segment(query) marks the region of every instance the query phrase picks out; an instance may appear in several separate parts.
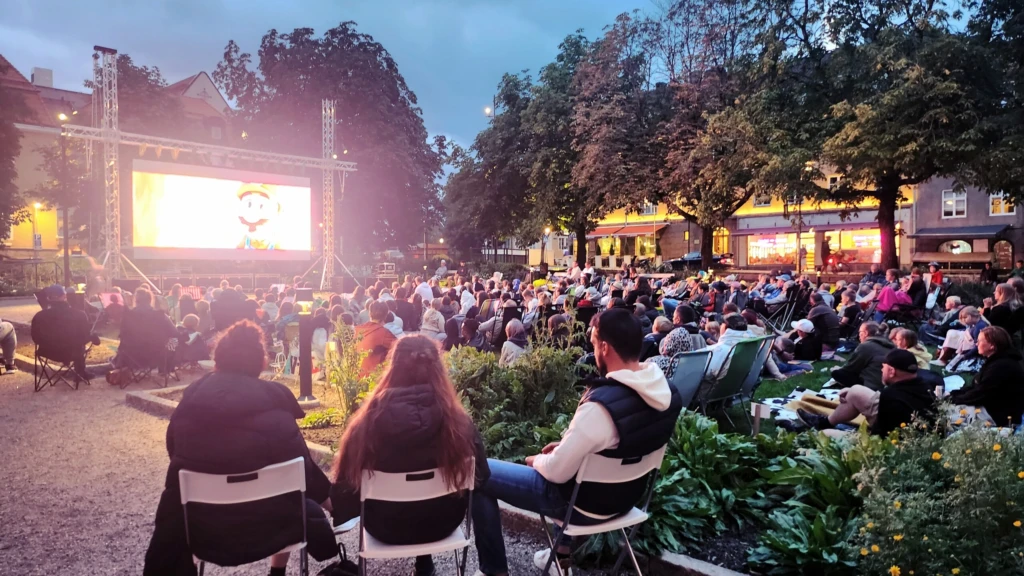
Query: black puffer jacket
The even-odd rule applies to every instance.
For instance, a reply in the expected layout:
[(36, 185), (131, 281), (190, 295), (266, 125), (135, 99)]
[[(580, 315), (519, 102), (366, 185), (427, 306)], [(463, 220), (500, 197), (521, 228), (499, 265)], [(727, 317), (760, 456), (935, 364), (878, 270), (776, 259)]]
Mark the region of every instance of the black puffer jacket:
[[(376, 461), (374, 468), (381, 472), (394, 473), (417, 472), (436, 468), (438, 437), (441, 431), (442, 413), (430, 385), (423, 384), (391, 388), (375, 407), (375, 413), (366, 415), (372, 428), (370, 452)], [(416, 544), (434, 541), (448, 536), (465, 518), (468, 502), (465, 494), (455, 494), (431, 500), (407, 503), (396, 503), (367, 500), (362, 521), (366, 531), (382, 542), (394, 545)], [(339, 483), (332, 487), (333, 517), (337, 525), (360, 514), (358, 491)], [(479, 433), (471, 422), (466, 422), (472, 429), (475, 447), (476, 469), (475, 486), (480, 487), (490, 476), (484, 445)]]
[[(318, 503), (327, 499), (331, 483), (311, 458), (295, 420), (304, 416), (293, 394), (283, 385), (233, 373), (213, 372), (188, 387), (170, 419), (166, 440), (170, 462), (163, 492), (156, 512), (154, 532), (145, 559), (144, 575), (182, 575), (195, 573), (185, 533), (178, 478), (181, 469), (214, 474), (245, 473), (302, 456), (306, 460), (306, 498)], [(239, 565), (262, 559), (295, 542), (295, 535), (281, 529), (282, 524), (301, 517), (297, 492), (254, 503), (206, 508), (204, 504), (189, 504), (190, 519), (217, 528), (218, 549), (206, 558), (220, 565)], [(307, 510), (320, 510), (315, 506), (307, 506)]]

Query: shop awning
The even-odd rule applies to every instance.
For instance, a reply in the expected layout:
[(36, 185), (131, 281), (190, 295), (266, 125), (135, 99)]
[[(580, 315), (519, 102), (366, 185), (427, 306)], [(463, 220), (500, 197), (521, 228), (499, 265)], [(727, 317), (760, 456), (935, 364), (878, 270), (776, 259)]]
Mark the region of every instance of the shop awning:
[(951, 227), (923, 228), (912, 234), (907, 235), (911, 238), (949, 238), (953, 239), (976, 238), (986, 238), (993, 237), (1001, 233), (1010, 226), (1001, 224), (999, 225), (988, 225)]
[(596, 228), (591, 232), (587, 234), (587, 238), (600, 238), (614, 235), (623, 227), (620, 225), (616, 225), (612, 226), (600, 226)]
[(621, 237), (631, 237), (651, 235), (661, 231), (669, 225), (665, 223), (659, 223), (655, 224), (641, 224), (625, 226), (613, 235)]

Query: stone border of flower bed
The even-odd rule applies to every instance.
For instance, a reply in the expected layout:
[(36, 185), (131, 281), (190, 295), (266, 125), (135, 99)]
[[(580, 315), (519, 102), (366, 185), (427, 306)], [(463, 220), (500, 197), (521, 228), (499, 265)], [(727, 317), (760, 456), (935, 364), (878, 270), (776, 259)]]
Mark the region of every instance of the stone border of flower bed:
[[(127, 405), (144, 412), (168, 419), (178, 403), (163, 397), (185, 389), (189, 385), (179, 385), (159, 389), (127, 391), (126, 396)], [(651, 559), (653, 564), (661, 564), (660, 569), (667, 569), (685, 576), (742, 576), (740, 573), (683, 555), (663, 552), (659, 558)], [(522, 531), (537, 528), (538, 520), (537, 515), (500, 502), (501, 507), (511, 519), (514, 529)], [(321, 467), (329, 466), (333, 459), (334, 454), (329, 447), (312, 442), (306, 441), (311, 454)], [(32, 359), (27, 359), (30, 366)]]

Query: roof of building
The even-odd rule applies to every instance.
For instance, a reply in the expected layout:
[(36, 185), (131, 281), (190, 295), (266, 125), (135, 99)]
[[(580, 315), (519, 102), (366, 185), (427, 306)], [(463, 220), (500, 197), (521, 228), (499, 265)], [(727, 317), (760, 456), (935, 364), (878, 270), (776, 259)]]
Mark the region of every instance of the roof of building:
[[(204, 71), (193, 75), (167, 86), (166, 90), (175, 94), (181, 99), (187, 114), (205, 117), (224, 117), (223, 110), (228, 107), (227, 101), (216, 87), (209, 75)], [(224, 108), (218, 108), (215, 102), (209, 101), (215, 96), (207, 92), (204, 87), (199, 94), (203, 97), (188, 94), (192, 87), (199, 79), (205, 79), (214, 88), (213, 92), (219, 102)]]
[(193, 75), (167, 86), (166, 90), (176, 93), (178, 95), (183, 95), (198, 77), (199, 73)]
[(0, 55), (0, 85), (15, 92), (20, 93), (25, 105), (25, 113), (18, 118), (21, 122), (47, 126), (57, 126), (59, 123), (44, 102), (37, 87), (35, 86), (10, 63), (7, 59)]

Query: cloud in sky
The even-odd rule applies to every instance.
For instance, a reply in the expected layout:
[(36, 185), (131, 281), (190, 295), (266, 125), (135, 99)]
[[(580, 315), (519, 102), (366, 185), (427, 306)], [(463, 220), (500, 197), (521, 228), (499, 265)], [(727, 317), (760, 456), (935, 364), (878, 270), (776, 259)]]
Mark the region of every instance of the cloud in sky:
[(130, 54), (137, 63), (158, 66), (170, 83), (203, 70), (212, 73), (228, 40), (236, 40), (244, 51), (255, 53), (263, 35), (271, 28), (286, 32), (298, 27), (312, 27), (319, 33), (348, 19), (357, 22), (359, 31), (370, 34), (390, 51), (423, 110), (426, 127), (431, 134), (443, 134), (461, 144), (469, 144), (477, 132), (487, 124), (482, 109), (488, 105), (503, 72), (534, 71), (554, 58), (560, 39), (580, 28), (593, 38), (621, 12), (650, 7), (650, 0), (155, 0), (134, 2), (119, 0), (0, 0), (0, 52), (27, 76), (32, 67), (53, 68), (56, 87), (78, 89), (91, 74), (92, 45), (108, 46)]

